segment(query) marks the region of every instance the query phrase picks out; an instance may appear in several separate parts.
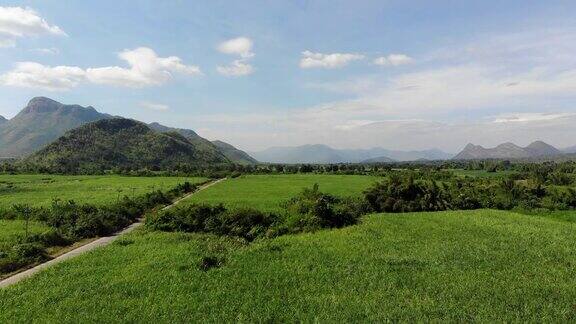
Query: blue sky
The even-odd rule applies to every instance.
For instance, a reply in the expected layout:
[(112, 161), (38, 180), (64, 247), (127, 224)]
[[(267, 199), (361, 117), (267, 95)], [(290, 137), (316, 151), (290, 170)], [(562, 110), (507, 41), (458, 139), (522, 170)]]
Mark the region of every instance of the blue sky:
[(576, 95), (576, 3), (572, 1), (137, 1), (3, 1), (0, 8), (0, 116), (13, 117), (31, 97), (44, 95), (62, 102), (94, 106), (100, 111), (150, 122), (157, 121), (170, 126), (190, 128), (211, 139), (222, 139), (248, 151), (277, 146), (323, 143), (342, 148), (362, 148), (378, 146), (394, 149), (419, 149), (435, 147), (454, 152), (469, 142), (490, 146), (506, 140), (524, 144), (540, 138), (559, 146), (576, 145), (573, 127)]

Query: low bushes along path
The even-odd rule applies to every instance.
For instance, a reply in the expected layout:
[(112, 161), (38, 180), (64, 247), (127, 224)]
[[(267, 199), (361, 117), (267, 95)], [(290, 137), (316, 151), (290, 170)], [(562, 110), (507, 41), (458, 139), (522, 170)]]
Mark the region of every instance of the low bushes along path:
[[(142, 219), (132, 224), (120, 231), (110, 236), (102, 237), (63, 254), (46, 262), (24, 271), (15, 274), (0, 281), (0, 289), (7, 287), (32, 276), (38, 272), (59, 263), (100, 247), (105, 246), (111, 243), (119, 237), (130, 232), (144, 224)], [(198, 192), (225, 180), (225, 177), (208, 183), (200, 187), (195, 191), (185, 196), (180, 198), (169, 205), (164, 207), (163, 210), (169, 209)]]

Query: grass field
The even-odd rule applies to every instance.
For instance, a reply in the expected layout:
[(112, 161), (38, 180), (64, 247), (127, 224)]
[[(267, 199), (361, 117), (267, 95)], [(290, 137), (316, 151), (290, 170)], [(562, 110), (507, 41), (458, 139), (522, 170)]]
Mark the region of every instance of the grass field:
[[(26, 231), (26, 225), (25, 221), (21, 220), (0, 220), (0, 247), (4, 244), (10, 244), (14, 241), (17, 236), (21, 236), (25, 235)], [(31, 221), (28, 225), (28, 234), (34, 234), (41, 233), (49, 230), (49, 227), (41, 223)]]
[(281, 203), (295, 196), (306, 187), (312, 187), (316, 182), (319, 186), (320, 191), (343, 197), (361, 195), (362, 191), (381, 178), (372, 176), (352, 175), (332, 175), (298, 174), (296, 175), (248, 175), (237, 178), (229, 179), (194, 195), (187, 202), (223, 203), (229, 207), (251, 207), (268, 211), (278, 210)]
[(26, 204), (36, 206), (44, 206), (49, 205), (55, 197), (64, 200), (73, 200), (84, 203), (106, 204), (126, 195), (130, 196), (143, 194), (158, 189), (169, 189), (180, 183), (187, 181), (197, 183), (207, 179), (201, 178), (179, 177), (134, 177), (110, 175), (104, 176), (72, 176), (50, 175), (0, 175), (0, 208), (6, 208), (16, 204)]
[[(241, 321), (250, 322), (273, 321), (344, 321), (425, 320), (480, 321), (576, 321), (576, 250), (573, 243), (576, 224), (539, 217), (499, 211), (481, 211), (373, 215), (366, 217), (362, 224), (342, 229), (281, 237), (244, 246), (231, 239), (203, 235), (138, 231), (109, 246), (55, 267), (13, 287), (0, 291), (0, 322), (119, 322), (179, 322), (202, 321), (220, 322)], [(226, 261), (221, 267), (204, 272), (197, 268), (203, 256), (219, 256)]]

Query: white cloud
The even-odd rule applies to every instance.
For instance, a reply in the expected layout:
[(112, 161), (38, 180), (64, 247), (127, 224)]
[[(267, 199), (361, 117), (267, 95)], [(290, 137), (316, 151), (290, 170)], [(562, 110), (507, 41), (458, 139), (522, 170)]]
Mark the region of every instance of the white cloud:
[(522, 123), (544, 121), (548, 121), (563, 118), (572, 117), (576, 116), (576, 113), (507, 113), (496, 116), (493, 122), (496, 123)]
[(227, 76), (242, 76), (251, 74), (254, 70), (252, 66), (250, 64), (246, 63), (242, 60), (234, 60), (230, 65), (226, 66), (219, 66), (217, 67), (217, 71), (221, 74)]
[(67, 36), (65, 32), (59, 27), (55, 25), (51, 25), (43, 18), (39, 16), (37, 12), (30, 8), (14, 7), (0, 7), (0, 48), (2, 45), (9, 44), (11, 48), (15, 43), (14, 39), (17, 38), (46, 35)]
[(168, 105), (158, 103), (148, 102), (142, 102), (141, 101), (140, 106), (146, 109), (157, 111), (166, 111), (170, 109)]
[(373, 62), (374, 64), (382, 66), (398, 66), (408, 64), (413, 62), (412, 58), (404, 54), (391, 54), (389, 55), (376, 58)]
[(179, 57), (172, 56), (164, 58), (158, 57), (152, 49), (142, 47), (132, 50), (126, 50), (120, 53), (119, 57), (127, 62), (130, 68), (126, 68), (115, 66), (83, 69), (79, 67), (69, 66), (60, 66), (52, 67), (33, 62), (23, 62), (17, 63), (14, 69), (0, 76), (0, 84), (10, 86), (36, 88), (55, 91), (62, 90), (68, 90), (84, 82), (134, 88), (140, 87), (160, 85), (172, 79), (174, 74), (201, 75), (200, 69), (196, 66), (184, 65)]
[(365, 57), (359, 54), (343, 53), (334, 53), (330, 54), (314, 53), (310, 51), (302, 51), (302, 57), (300, 61), (300, 68), (337, 68), (345, 66), (352, 61), (361, 60)]
[(239, 37), (237, 38), (231, 39), (221, 43), (217, 48), (221, 53), (227, 54), (238, 55), (243, 58), (249, 58), (254, 56), (254, 53), (252, 53), (253, 42), (250, 38), (244, 37)]
[(216, 68), (217, 72), (225, 76), (242, 76), (252, 74), (254, 70), (253, 66), (247, 62), (255, 55), (252, 51), (253, 44), (252, 40), (246, 37), (237, 37), (239, 38), (230, 39), (218, 45), (218, 50), (223, 53), (233, 55), (238, 55), (240, 58), (225, 66), (221, 65)]
[(16, 64), (16, 68), (7, 73), (0, 76), (0, 84), (11, 86), (33, 88), (37, 88), (52, 91), (68, 90), (76, 86), (85, 80), (85, 71), (78, 67), (64, 66), (58, 66), (52, 67), (33, 62), (21, 62)]
[(184, 65), (179, 57), (172, 56), (164, 58), (158, 56), (151, 48), (141, 47), (133, 50), (126, 50), (118, 54), (120, 58), (128, 63), (129, 68), (125, 68), (116, 66), (96, 68), (88, 68), (86, 72), (88, 80), (93, 83), (132, 87), (143, 87), (163, 84), (171, 79), (174, 73), (190, 75), (202, 75), (199, 67), (191, 65)]
[(53, 48), (40, 48), (32, 49), (31, 51), (42, 54), (49, 55), (56, 55), (60, 53), (60, 52), (58, 48), (51, 47)]

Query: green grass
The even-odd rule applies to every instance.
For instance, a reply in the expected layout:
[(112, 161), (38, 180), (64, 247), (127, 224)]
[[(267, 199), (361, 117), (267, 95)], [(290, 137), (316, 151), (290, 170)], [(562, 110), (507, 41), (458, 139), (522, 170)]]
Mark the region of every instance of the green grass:
[(166, 190), (186, 181), (196, 183), (207, 180), (203, 178), (185, 177), (134, 177), (110, 175), (104, 176), (73, 176), (51, 175), (0, 175), (0, 208), (7, 208), (15, 204), (27, 204), (35, 206), (45, 206), (50, 204), (55, 197), (64, 200), (73, 200), (84, 203), (105, 204), (124, 196), (140, 195), (158, 189)]
[(361, 195), (362, 191), (382, 178), (377, 177), (357, 175), (330, 175), (299, 174), (295, 175), (248, 175), (237, 178), (229, 179), (200, 192), (186, 202), (203, 202), (213, 204), (222, 202), (229, 207), (250, 207), (262, 210), (271, 211), (279, 210), (280, 204), (296, 195), (306, 187), (311, 187), (318, 182), (320, 191), (342, 197), (349, 196)]
[[(24, 236), (26, 232), (26, 222), (22, 220), (0, 220), (0, 246), (6, 244), (8, 245), (15, 241), (17, 236)], [(44, 232), (50, 229), (48, 226), (38, 222), (31, 221), (28, 225), (28, 234), (36, 234)]]
[[(105, 248), (97, 250), (45, 271), (26, 281), (0, 292), (0, 322), (195, 322), (199, 321), (220, 322), (295, 322), (361, 322), (394, 320), (415, 321), (526, 321), (563, 322), (576, 320), (576, 250), (573, 243), (576, 224), (500, 211), (481, 211), (370, 215), (360, 225), (308, 234), (285, 236), (244, 246), (234, 240), (206, 235), (138, 231)], [(215, 255), (225, 258), (224, 266), (205, 272), (198, 269), (200, 258)]]

